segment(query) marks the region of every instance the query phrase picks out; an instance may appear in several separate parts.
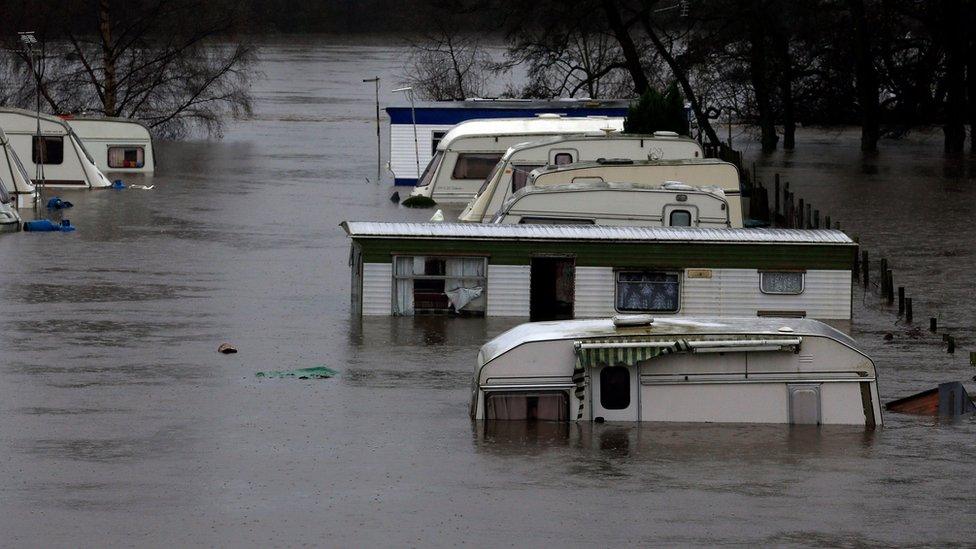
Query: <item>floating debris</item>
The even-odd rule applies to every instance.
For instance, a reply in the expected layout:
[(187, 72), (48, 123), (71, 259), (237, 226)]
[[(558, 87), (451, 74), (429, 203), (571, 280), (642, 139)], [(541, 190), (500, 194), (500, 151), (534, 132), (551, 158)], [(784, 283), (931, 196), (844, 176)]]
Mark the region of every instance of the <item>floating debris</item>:
[(52, 221), (47, 219), (42, 219), (24, 222), (23, 230), (27, 232), (70, 232), (75, 230), (76, 228), (70, 224), (70, 220), (65, 219), (58, 223)]
[(53, 197), (48, 200), (46, 205), (47, 209), (53, 209), (57, 210), (70, 208), (74, 206), (71, 202), (63, 200), (58, 197)]
[(228, 343), (222, 343), (218, 348), (218, 352), (224, 354), (234, 354), (238, 352), (237, 348), (232, 345)]
[(394, 191), (390, 198), (390, 201), (394, 203), (399, 203), (400, 201), (400, 196), (398, 192)]
[(429, 208), (433, 207), (438, 203), (429, 197), (423, 196), (411, 196), (401, 202), (404, 207), (419, 208)]
[(309, 379), (327, 379), (335, 376), (338, 372), (324, 366), (320, 366), (291, 370), (278, 371), (258, 372), (255, 377), (264, 378), (286, 378)]
[(941, 383), (938, 387), (890, 402), (885, 405), (885, 409), (894, 412), (923, 415), (954, 417), (976, 411), (976, 406), (962, 384), (958, 382)]
[(126, 187), (125, 183), (121, 180), (116, 180), (112, 183), (111, 188), (118, 190), (121, 190), (126, 188)]

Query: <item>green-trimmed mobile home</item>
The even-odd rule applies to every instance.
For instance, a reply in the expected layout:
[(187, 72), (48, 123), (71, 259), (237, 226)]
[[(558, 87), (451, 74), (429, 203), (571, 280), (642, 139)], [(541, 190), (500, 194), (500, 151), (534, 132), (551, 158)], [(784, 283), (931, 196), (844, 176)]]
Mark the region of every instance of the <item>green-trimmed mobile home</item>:
[(346, 222), (341, 225), (353, 242), (351, 253), (353, 310), (362, 315), (459, 314), (522, 317), (538, 320), (608, 317), (620, 313), (651, 313), (655, 315), (749, 317), (806, 317), (826, 321), (845, 329), (851, 317), (852, 267), (857, 245), (840, 230), (720, 229), (575, 225), (501, 225), (493, 224)]

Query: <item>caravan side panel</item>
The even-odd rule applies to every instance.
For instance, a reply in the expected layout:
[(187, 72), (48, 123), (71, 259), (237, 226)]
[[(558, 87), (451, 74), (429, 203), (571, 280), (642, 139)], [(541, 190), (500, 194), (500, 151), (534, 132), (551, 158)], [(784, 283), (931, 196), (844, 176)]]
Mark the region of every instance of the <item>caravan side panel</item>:
[(843, 320), (851, 319), (851, 272), (844, 270), (811, 270), (806, 272), (804, 292), (797, 295), (775, 295), (762, 293), (760, 287), (760, 271), (752, 269), (712, 269), (710, 278), (689, 278), (687, 272), (683, 280), (681, 314), (687, 315), (732, 316), (756, 316), (759, 311), (804, 313), (807, 318)]
[(613, 269), (609, 267), (592, 267), (578, 266), (575, 270), (575, 303), (574, 314), (576, 318), (608, 317), (615, 314), (614, 305), (615, 298), (614, 277)]
[(530, 289), (530, 267), (526, 265), (505, 265), (489, 264), (488, 269), (487, 294), (487, 316), (506, 316), (529, 317)]
[(392, 309), (392, 263), (363, 263), (362, 310), (364, 315), (375, 315), (390, 316)]

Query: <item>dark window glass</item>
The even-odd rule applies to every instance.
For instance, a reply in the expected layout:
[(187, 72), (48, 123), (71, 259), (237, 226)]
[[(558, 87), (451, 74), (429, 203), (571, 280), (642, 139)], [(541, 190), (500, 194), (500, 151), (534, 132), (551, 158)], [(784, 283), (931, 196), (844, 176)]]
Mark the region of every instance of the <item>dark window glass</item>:
[(690, 212), (686, 210), (675, 210), (670, 213), (669, 226), (685, 226), (690, 227), (692, 224), (692, 216)]
[(63, 137), (33, 136), (32, 161), (36, 164), (62, 164), (64, 151)]
[(567, 394), (562, 392), (526, 393), (504, 392), (506, 393), (489, 393), (486, 398), (485, 419), (492, 420), (526, 420), (565, 421), (569, 419)]
[(529, 174), (534, 170), (542, 166), (526, 165), (522, 165), (518, 166), (513, 166), (512, 181), (512, 192), (513, 194), (526, 186)]
[(568, 153), (557, 153), (554, 157), (554, 165), (560, 165), (569, 164), (573, 163), (573, 158), (572, 154)]
[(676, 273), (645, 271), (617, 272), (616, 297), (616, 307), (619, 312), (676, 312), (679, 308), (679, 290), (680, 276)]
[(611, 366), (602, 368), (600, 375), (600, 403), (603, 408), (609, 410), (620, 410), (628, 408), (630, 404), (630, 373), (628, 367), (622, 366)]
[(491, 172), (503, 155), (502, 153), (459, 153), (452, 174), (452, 179), (471, 179), (484, 180)]
[(431, 153), (435, 155), (437, 151), (437, 147), (442, 139), (447, 133), (446, 131), (432, 131), (432, 144)]
[(440, 151), (435, 153), (431, 160), (426, 167), (415, 185), (418, 187), (423, 187), (430, 184), (433, 176), (443, 157), (443, 152)]

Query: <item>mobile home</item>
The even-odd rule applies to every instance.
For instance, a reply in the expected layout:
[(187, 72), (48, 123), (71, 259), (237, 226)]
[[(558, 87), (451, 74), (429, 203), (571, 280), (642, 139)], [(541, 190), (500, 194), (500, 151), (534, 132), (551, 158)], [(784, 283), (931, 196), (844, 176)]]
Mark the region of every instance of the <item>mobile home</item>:
[(599, 131), (610, 133), (623, 130), (623, 118), (592, 117), (563, 117), (553, 114), (541, 114), (537, 118), (473, 120), (459, 124), (446, 133), (438, 144), (435, 154), (425, 169), (411, 195), (428, 197), (439, 202), (452, 203), (466, 203), (472, 199), (510, 146), (551, 136), (577, 134)]
[(6, 134), (13, 149), (24, 165), (34, 184), (38, 184), (38, 180), (43, 179), (43, 186), (83, 188), (110, 187), (110, 182), (95, 165), (94, 161), (70, 126), (60, 118), (44, 114), (40, 115), (40, 136), (37, 135), (38, 116), (35, 112), (12, 108), (0, 108), (0, 126)]
[(340, 225), (351, 239), (352, 306), (357, 315), (455, 314), (521, 317), (536, 320), (608, 317), (620, 313), (650, 313), (666, 316), (810, 317), (849, 329), (852, 293), (851, 273), (856, 244), (841, 231), (824, 230), (667, 228), (572, 225), (344, 222)]
[(555, 114), (567, 117), (595, 116), (626, 117), (630, 101), (618, 100), (564, 98), (551, 100), (502, 99), (484, 99), (476, 98), (462, 101), (442, 101), (390, 106), (385, 109), (390, 119), (390, 168), (394, 175), (396, 185), (415, 186), (419, 176), (419, 169), (428, 165), (440, 141), (454, 125), (473, 119), (532, 118), (540, 114)]
[(730, 207), (721, 188), (713, 187), (700, 188), (672, 182), (655, 188), (624, 183), (583, 182), (566, 185), (532, 186), (523, 188), (507, 201), (493, 219), (493, 223), (510, 224), (581, 224), (641, 226), (731, 228)]
[(154, 174), (155, 160), (152, 141), (148, 128), (138, 121), (120, 118), (100, 117), (65, 117), (65, 121), (69, 124), (93, 158), (97, 167), (104, 173)]
[(738, 228), (743, 225), (743, 212), (738, 168), (733, 164), (715, 159), (683, 159), (652, 161), (637, 161), (626, 159), (602, 159), (595, 162), (582, 162), (560, 166), (547, 166), (533, 171), (528, 178), (527, 186), (544, 186), (596, 182), (614, 182), (657, 187), (669, 182), (676, 182), (695, 187), (713, 186), (722, 189), (729, 203), (731, 225)]
[(605, 135), (601, 131), (601, 135), (579, 135), (554, 137), (517, 145), (509, 149), (459, 217), (459, 221), (474, 222), (489, 222), (511, 196), (527, 184), (529, 174), (537, 168), (597, 160), (601, 158), (640, 160), (664, 160), (704, 158), (704, 151), (698, 141), (669, 132), (657, 132), (653, 135), (615, 134)]
[(822, 323), (803, 319), (713, 318), (671, 319), (621, 316), (613, 319), (583, 320), (523, 324), (496, 337), (481, 348), (473, 376), (470, 415), (474, 420), (501, 420), (711, 422), (858, 425), (871, 428), (883, 424), (875, 366), (851, 338)]
[(19, 157), (13, 149), (8, 138), (0, 127), (0, 180), (3, 184), (7, 193), (11, 195), (13, 203), (18, 207), (24, 207), (33, 204), (35, 197), (35, 188)]

